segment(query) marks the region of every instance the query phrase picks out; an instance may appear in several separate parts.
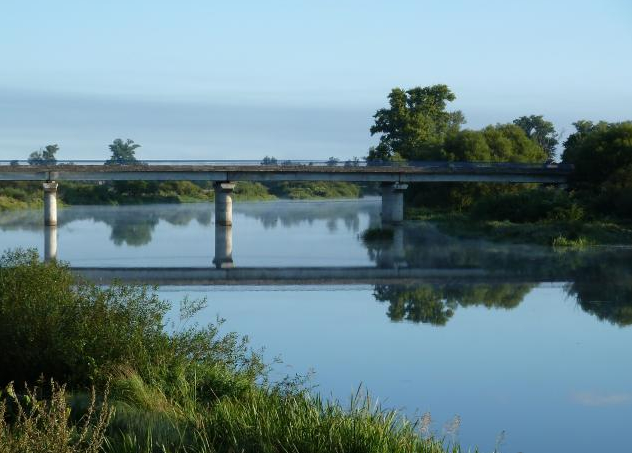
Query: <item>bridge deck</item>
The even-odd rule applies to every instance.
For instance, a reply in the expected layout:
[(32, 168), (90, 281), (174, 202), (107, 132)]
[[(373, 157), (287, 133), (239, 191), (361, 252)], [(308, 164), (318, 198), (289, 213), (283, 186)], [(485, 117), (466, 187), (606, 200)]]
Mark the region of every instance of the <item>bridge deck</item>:
[(453, 181), (472, 182), (565, 183), (573, 166), (554, 164), (483, 163), (443, 162), (408, 163), (403, 165), (369, 165), (365, 163), (349, 165), (330, 165), (322, 163), (292, 163), (280, 165), (259, 165), (241, 162), (233, 163), (177, 163), (149, 162), (138, 165), (117, 165), (62, 163), (46, 166), (7, 164), (0, 163), (0, 180), (11, 181), (96, 181), (119, 180), (153, 180), (157, 181), (176, 180), (235, 181), (333, 181), (360, 182), (444, 182)]

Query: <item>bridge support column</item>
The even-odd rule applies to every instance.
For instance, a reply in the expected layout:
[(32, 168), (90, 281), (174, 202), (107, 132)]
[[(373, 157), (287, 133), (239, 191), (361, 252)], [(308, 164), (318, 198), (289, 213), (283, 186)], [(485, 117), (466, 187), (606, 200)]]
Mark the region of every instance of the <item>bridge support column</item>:
[(212, 263), (219, 269), (230, 268), (234, 267), (232, 255), (232, 226), (226, 225), (221, 225), (217, 223), (215, 225), (215, 255)]
[(57, 226), (57, 192), (58, 184), (54, 181), (51, 181), (43, 183), (44, 195), (44, 222), (45, 226)]
[(46, 226), (44, 233), (45, 234), (44, 241), (44, 257), (45, 261), (57, 260), (57, 226)]
[(403, 194), (408, 185), (400, 183), (382, 183), (382, 224), (394, 224), (401, 223), (404, 218), (404, 201)]
[(215, 219), (216, 225), (221, 225), (228, 226), (232, 225), (232, 194), (236, 183), (226, 182), (214, 182), (215, 200)]

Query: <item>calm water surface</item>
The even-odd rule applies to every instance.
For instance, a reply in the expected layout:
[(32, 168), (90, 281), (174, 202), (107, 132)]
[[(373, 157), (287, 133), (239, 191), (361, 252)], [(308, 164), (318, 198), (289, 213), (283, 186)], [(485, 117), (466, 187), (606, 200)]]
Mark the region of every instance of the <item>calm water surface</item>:
[[(409, 223), (398, 232), (400, 244), (365, 246), (357, 236), (370, 225), (379, 223), (379, 201), (370, 199), (356, 201), (235, 203), (233, 235), (234, 266), (288, 267), (293, 266), (395, 266), (440, 269), (479, 269), (482, 273), (479, 279), (444, 278), (403, 284), (161, 287), (160, 294), (177, 305), (185, 296), (208, 298), (208, 307), (197, 316), (196, 322), (214, 322), (218, 315), (226, 319), (225, 331), (233, 330), (249, 336), (254, 348), (265, 347), (266, 358), (281, 356), (284, 362), (276, 374), (304, 374), (314, 369), (313, 383), (322, 394), (346, 401), (362, 384), (386, 406), (398, 408), (411, 416), (431, 412), (433, 432), (468, 447), (478, 445), (482, 451), (523, 452), (558, 452), (630, 451), (632, 413), (632, 250), (625, 248), (595, 248), (582, 251), (555, 251), (545, 248), (491, 244), (480, 241), (460, 241), (440, 234), (431, 224)], [(74, 207), (61, 210), (58, 231), (58, 257), (76, 266), (153, 266), (158, 267), (213, 266), (215, 225), (212, 204), (126, 207)], [(27, 247), (43, 249), (45, 232), (39, 210), (0, 214), (0, 249)]]

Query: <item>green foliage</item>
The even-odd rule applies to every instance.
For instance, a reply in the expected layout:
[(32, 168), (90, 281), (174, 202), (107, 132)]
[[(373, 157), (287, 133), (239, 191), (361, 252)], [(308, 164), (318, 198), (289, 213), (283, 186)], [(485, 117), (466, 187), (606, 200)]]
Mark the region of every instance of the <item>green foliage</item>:
[(450, 112), (446, 111), (446, 103), (454, 101), (456, 97), (446, 85), (436, 85), (427, 87), (418, 87), (405, 91), (399, 88), (393, 89), (389, 95), (389, 108), (379, 109), (374, 116), (375, 124), (370, 128), (371, 135), (380, 134), (380, 142), (377, 147), (370, 150), (368, 160), (389, 160), (401, 158), (408, 160), (443, 160), (442, 151), (443, 142), (448, 133), (456, 131), (465, 121), (461, 111)]
[(108, 146), (112, 154), (109, 160), (104, 164), (109, 165), (131, 165), (139, 163), (135, 156), (135, 150), (139, 148), (142, 145), (136, 144), (130, 138), (124, 141), (118, 137)]
[[(347, 410), (336, 402), (326, 402), (304, 390), (299, 381), (289, 380), (271, 384), (259, 359), (248, 351), (245, 341), (232, 333), (220, 338), (216, 326), (183, 328), (170, 335), (164, 329), (166, 305), (147, 289), (128, 286), (100, 288), (76, 280), (64, 265), (38, 262), (35, 252), (14, 252), (5, 255), (0, 263), (0, 343), (4, 348), (0, 360), (0, 378), (2, 382), (33, 380), (42, 373), (64, 379), (79, 390), (72, 396), (54, 388), (50, 401), (41, 404), (27, 391), (37, 416), (36, 423), (11, 422), (0, 403), (0, 453), (16, 453), (24, 451), (69, 453), (124, 452), (234, 452), (238, 451), (351, 452), (388, 452), (392, 451), (438, 453), (445, 451), (440, 441), (422, 435), (429, 426), (411, 422), (396, 412), (383, 410), (367, 397), (356, 396)], [(110, 406), (116, 409), (112, 419), (105, 393), (98, 411), (94, 399), (87, 401), (81, 388), (94, 382), (98, 389), (111, 388)], [(180, 310), (184, 321), (203, 306), (203, 302), (185, 302)]]
[(576, 132), (568, 137), (564, 144), (563, 162), (572, 164), (576, 167), (572, 179), (577, 183), (583, 183), (594, 187), (605, 182), (617, 172), (625, 168), (632, 169), (632, 122), (611, 123), (601, 122), (594, 124), (588, 121), (575, 122)]
[(475, 219), (486, 220), (508, 221), (518, 223), (548, 221), (580, 221), (584, 216), (584, 210), (568, 193), (557, 189), (532, 189), (523, 191), (486, 196), (476, 201), (472, 208), (471, 213)]
[(282, 198), (301, 199), (338, 198), (358, 198), (361, 194), (360, 186), (351, 183), (341, 182), (324, 182), (289, 182), (271, 183), (267, 184), (271, 193), (276, 196)]
[(393, 229), (387, 228), (380, 228), (377, 227), (373, 228), (369, 228), (361, 234), (361, 239), (366, 243), (376, 242), (393, 241), (394, 233)]
[(480, 131), (466, 130), (453, 133), (446, 138), (445, 145), (445, 154), (448, 160), (455, 161), (507, 162), (544, 162), (547, 156), (543, 149), (536, 143), (528, 138), (521, 128), (512, 124), (499, 124), (494, 126), (490, 125)]
[(437, 285), (426, 284), (422, 285), (376, 285), (374, 289), (374, 297), (379, 301), (389, 303), (388, 316), (392, 321), (400, 321), (405, 320), (417, 323), (427, 323), (440, 326), (446, 325), (458, 307), (475, 306), (481, 306), (510, 309), (516, 307), (532, 289), (531, 285), (498, 284), (494, 285)]
[(60, 147), (56, 144), (48, 145), (44, 148), (38, 151), (32, 152), (29, 156), (28, 161), (29, 165), (55, 165), (57, 161), (55, 156)]
[(122, 366), (135, 370), (143, 380), (153, 384), (169, 386), (176, 393), (181, 391), (181, 386), (175, 384), (183, 380), (197, 383), (195, 390), (200, 397), (213, 398), (227, 390), (221, 382), (223, 370), (247, 377), (252, 382), (261, 370), (258, 359), (248, 355), (245, 344), (233, 335), (219, 338), (217, 325), (198, 330), (183, 330), (169, 337), (164, 330), (164, 319), (168, 305), (146, 288), (115, 285), (109, 288), (101, 288), (76, 280), (65, 265), (39, 262), (36, 252), (13, 252), (5, 255), (0, 262), (0, 342), (5, 350), (0, 357), (0, 382), (32, 382), (42, 374), (73, 385), (87, 385), (105, 381)]
[(555, 149), (558, 143), (559, 134), (556, 133), (553, 123), (545, 120), (542, 115), (532, 115), (528, 116), (523, 116), (513, 121), (513, 123), (523, 129), (527, 136), (542, 148), (547, 155), (548, 160), (552, 161), (555, 156)]
[(277, 165), (278, 163), (277, 159), (274, 157), (266, 156), (262, 159), (261, 164), (262, 165)]

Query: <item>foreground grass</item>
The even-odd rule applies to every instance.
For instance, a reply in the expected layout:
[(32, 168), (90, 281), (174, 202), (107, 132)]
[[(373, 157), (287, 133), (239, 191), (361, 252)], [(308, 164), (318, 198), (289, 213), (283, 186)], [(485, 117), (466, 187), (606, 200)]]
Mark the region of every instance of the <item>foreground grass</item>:
[[(277, 452), (414, 452), (438, 453), (447, 451), (440, 441), (427, 434), (428, 426), (421, 421), (413, 422), (394, 411), (383, 410), (368, 398), (357, 394), (347, 409), (335, 402), (325, 401), (306, 390), (300, 379), (272, 383), (268, 377), (268, 367), (249, 349), (245, 340), (233, 334), (221, 336), (217, 325), (185, 327), (191, 316), (204, 305), (202, 301), (185, 301), (181, 308), (180, 328), (170, 335), (165, 332), (167, 305), (148, 289), (129, 286), (98, 287), (75, 279), (65, 265), (39, 262), (36, 252), (15, 252), (4, 255), (0, 262), (0, 384), (5, 390), (0, 396), (0, 453), (39, 452)], [(41, 375), (54, 379), (52, 384), (42, 384)], [(21, 384), (39, 382), (38, 389)]]
[(559, 247), (580, 247), (594, 245), (617, 245), (632, 244), (632, 225), (603, 221), (580, 220), (576, 221), (542, 221), (523, 223), (493, 220), (480, 220), (466, 214), (456, 213), (448, 213), (414, 208), (406, 210), (406, 218), (412, 220), (420, 220), (432, 222), (444, 233), (463, 238), (471, 238), (488, 239), (494, 241), (544, 245)]

